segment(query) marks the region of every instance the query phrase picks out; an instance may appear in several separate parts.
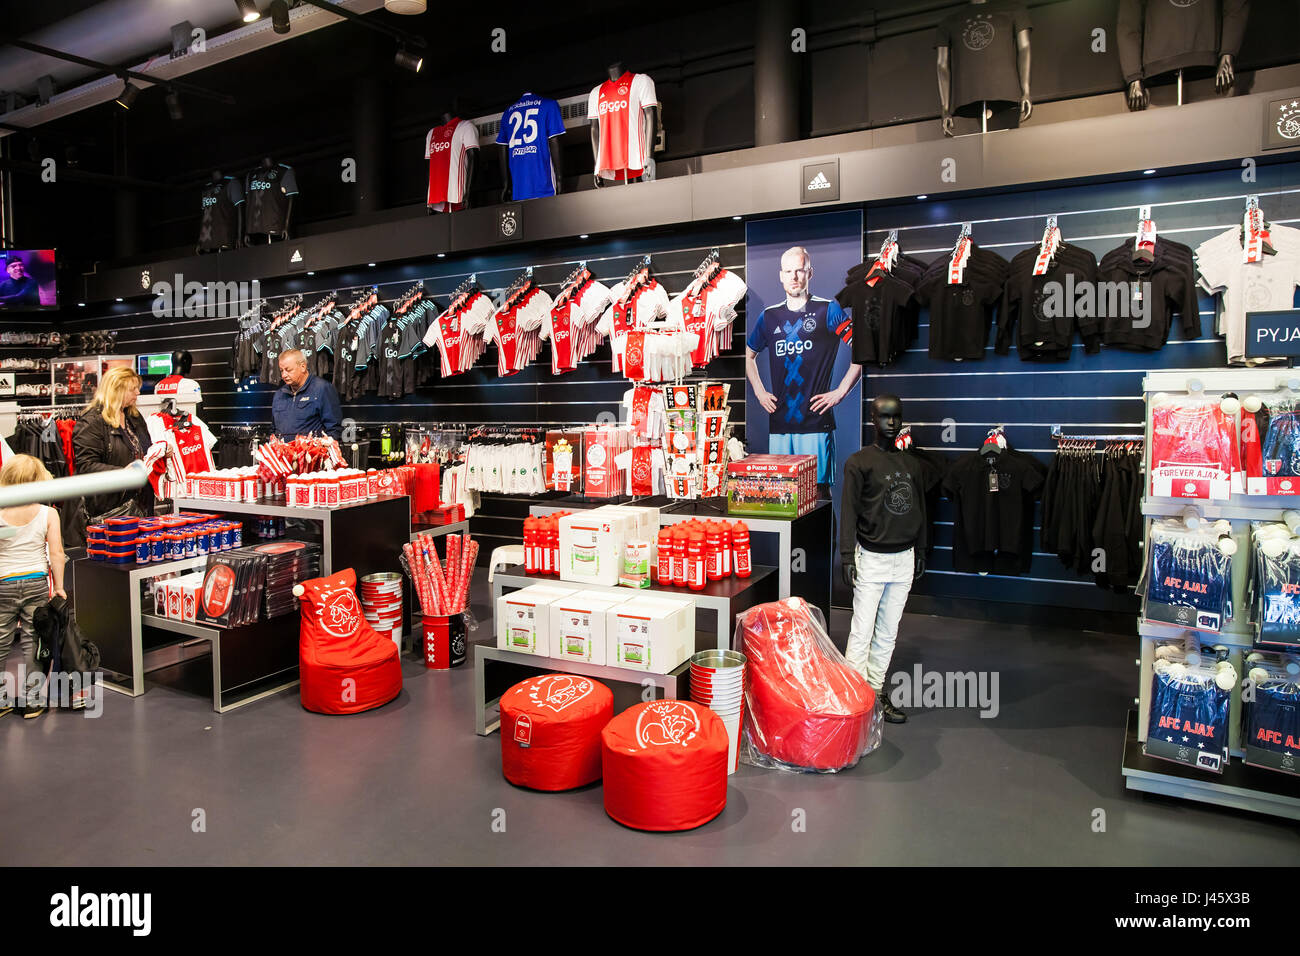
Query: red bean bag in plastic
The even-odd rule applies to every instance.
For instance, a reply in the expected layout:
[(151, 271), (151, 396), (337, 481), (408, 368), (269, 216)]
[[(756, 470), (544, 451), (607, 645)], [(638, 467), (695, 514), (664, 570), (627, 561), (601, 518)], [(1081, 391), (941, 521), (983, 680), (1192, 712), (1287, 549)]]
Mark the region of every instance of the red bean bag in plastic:
[(401, 691), (402, 677), (399, 650), (390, 638), (382, 637), (366, 622), (355, 591), (356, 577), (354, 570), (346, 569), (328, 577), (302, 581), (300, 639), (300, 700), (305, 709), (324, 714), (352, 714), (379, 707), (395, 698)]
[(502, 761), (503, 775), (512, 784), (537, 790), (558, 791), (580, 787), (601, 779), (601, 731), (613, 716), (613, 694), (606, 686), (590, 678), (566, 674), (546, 674), (515, 684), (500, 699)]
[(602, 731), (604, 804), (608, 816), (629, 827), (651, 831), (679, 831), (701, 826), (720, 814), (726, 805), (729, 738), (721, 717), (699, 704), (675, 700), (661, 700), (635, 705), (612, 719)]
[(853, 767), (863, 755), (880, 745), (882, 720), (876, 712), (876, 695), (863, 676), (849, 666), (829, 638), (819, 613), (798, 597), (752, 607), (741, 616), (734, 646), (745, 654), (748, 661), (741, 757), (750, 765), (789, 770), (829, 772)]

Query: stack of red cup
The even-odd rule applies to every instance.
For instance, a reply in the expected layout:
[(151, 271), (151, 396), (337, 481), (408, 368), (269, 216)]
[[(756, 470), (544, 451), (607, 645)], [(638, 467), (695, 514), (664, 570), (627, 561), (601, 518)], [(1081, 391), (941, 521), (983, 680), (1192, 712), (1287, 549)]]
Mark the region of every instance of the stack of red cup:
[(729, 738), (728, 774), (734, 773), (738, 765), (739, 755), (739, 737), (744, 699), (744, 684), (747, 658), (739, 651), (719, 649), (696, 653), (691, 659), (691, 700), (709, 708), (721, 717), (727, 729)]
[(366, 619), (377, 632), (392, 639), (400, 649), (402, 634), (403, 604), (402, 579), (399, 574), (387, 572), (364, 575), (360, 581), (361, 605)]

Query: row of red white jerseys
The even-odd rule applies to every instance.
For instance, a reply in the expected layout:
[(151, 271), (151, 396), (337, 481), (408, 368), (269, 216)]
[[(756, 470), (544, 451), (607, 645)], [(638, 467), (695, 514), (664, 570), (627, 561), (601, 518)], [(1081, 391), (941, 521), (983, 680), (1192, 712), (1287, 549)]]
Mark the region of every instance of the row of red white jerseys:
[(538, 358), (543, 340), (551, 344), (551, 373), (560, 374), (573, 370), (607, 338), (612, 345), (612, 368), (635, 382), (662, 382), (678, 380), (694, 369), (701, 369), (731, 344), (731, 329), (747, 287), (736, 273), (720, 268), (713, 275), (696, 277), (683, 292), (672, 298), (656, 279), (643, 274), (607, 287), (588, 274), (576, 286), (564, 289), (556, 300), (539, 286), (495, 303), (487, 294), (476, 289), (458, 296), (430, 325), (423, 344), (439, 351), (442, 376), (447, 377), (468, 371), (492, 343), (496, 343), (498, 375), (510, 377)]
[(188, 493), (186, 480), (189, 476), (213, 471), (215, 467), (212, 450), (217, 440), (206, 424), (197, 416), (160, 411), (146, 416), (145, 420), (152, 443), (145, 456), (145, 463), (151, 467), (150, 483), (158, 499), (184, 497)]

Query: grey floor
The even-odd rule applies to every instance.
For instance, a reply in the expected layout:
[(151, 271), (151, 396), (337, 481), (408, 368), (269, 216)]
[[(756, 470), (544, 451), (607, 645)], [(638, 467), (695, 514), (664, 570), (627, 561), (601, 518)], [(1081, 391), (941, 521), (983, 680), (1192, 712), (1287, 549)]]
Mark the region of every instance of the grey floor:
[[(564, 795), (516, 790), (500, 776), (500, 738), (473, 733), (472, 671), (431, 672), (408, 660), (402, 696), (382, 709), (354, 717), (325, 717), (302, 711), (295, 690), (220, 716), (206, 699), (158, 685), (136, 700), (109, 693), (99, 720), (60, 711), (30, 722), (11, 716), (0, 721), (4, 813), (0, 818), (0, 858), (9, 865), (255, 864), (799, 864), (1294, 865), (1300, 828), (1285, 821), (1125, 791), (1120, 771), (1124, 718), (1135, 691), (1135, 638), (907, 615), (902, 625), (897, 667), (1000, 672), (1001, 713), (983, 720), (972, 710), (919, 710), (905, 726), (887, 726), (883, 745), (852, 770), (837, 775), (794, 775), (742, 766), (731, 780), (727, 809), (709, 825), (683, 834), (647, 834), (626, 829), (605, 817), (599, 785)], [(848, 616), (837, 611), (831, 630), (842, 645)], [(479, 619), (487, 620), (486, 583), (477, 581)], [(1105, 811), (1105, 832), (1093, 832), (1096, 808)]]

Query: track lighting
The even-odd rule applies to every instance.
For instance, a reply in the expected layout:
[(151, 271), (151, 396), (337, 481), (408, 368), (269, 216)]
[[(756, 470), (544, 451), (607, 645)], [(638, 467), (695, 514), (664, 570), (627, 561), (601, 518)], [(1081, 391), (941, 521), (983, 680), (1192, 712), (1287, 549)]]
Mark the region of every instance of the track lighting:
[(125, 80), (123, 90), (115, 100), (116, 104), (125, 110), (130, 110), (134, 104), (140, 93), (140, 89), (133, 84), (129, 80)]
[(417, 73), (421, 70), (423, 63), (423, 56), (409, 52), (404, 46), (400, 47), (395, 55), (394, 61), (396, 65), (412, 72)]
[(251, 23), (260, 19), (261, 15), (256, 6), (254, 0), (235, 0), (237, 6), (241, 17), (244, 23)]

